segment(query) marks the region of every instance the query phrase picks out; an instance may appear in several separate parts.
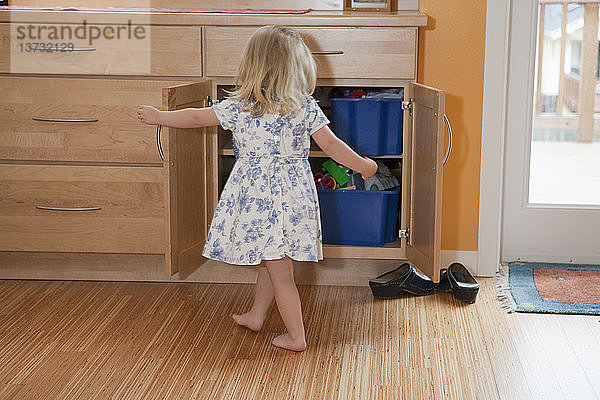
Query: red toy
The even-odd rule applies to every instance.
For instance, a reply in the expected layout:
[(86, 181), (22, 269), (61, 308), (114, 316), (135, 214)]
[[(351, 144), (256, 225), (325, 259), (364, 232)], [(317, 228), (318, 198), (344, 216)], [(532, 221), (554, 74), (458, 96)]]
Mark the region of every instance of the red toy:
[(314, 173), (314, 177), (316, 186), (325, 189), (334, 189), (338, 186), (334, 178), (328, 174), (324, 174), (321, 172), (316, 172), (318, 173)]

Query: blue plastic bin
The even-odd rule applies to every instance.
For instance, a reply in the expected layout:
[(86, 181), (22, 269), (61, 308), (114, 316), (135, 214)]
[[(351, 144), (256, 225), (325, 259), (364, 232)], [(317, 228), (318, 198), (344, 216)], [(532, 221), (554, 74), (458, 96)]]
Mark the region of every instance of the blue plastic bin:
[(336, 135), (345, 142), (354, 150), (360, 154), (368, 156), (395, 155), (402, 154), (403, 111), (402, 106), (403, 98), (330, 98), (332, 113), (332, 129)]
[(317, 189), (319, 199), (322, 230), (322, 243), (329, 244), (371, 246), (382, 246), (387, 242), (393, 242), (397, 236), (397, 219), (400, 196), (400, 186), (392, 189), (383, 191)]

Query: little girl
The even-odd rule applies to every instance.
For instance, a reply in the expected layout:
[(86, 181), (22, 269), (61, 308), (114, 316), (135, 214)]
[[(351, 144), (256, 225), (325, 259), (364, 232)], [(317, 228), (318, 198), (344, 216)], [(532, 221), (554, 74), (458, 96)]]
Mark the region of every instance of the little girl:
[(311, 136), (323, 151), (336, 161), (360, 173), (365, 180), (376, 173), (377, 165), (373, 160), (357, 155), (327, 127), (329, 121), (312, 97), (316, 82), (316, 66), (310, 51), (296, 31), (281, 26), (266, 26), (257, 30), (250, 38), (242, 56), (236, 88), (226, 100), (207, 108), (190, 108), (166, 113), (148, 105), (137, 108), (140, 122), (180, 128), (193, 128), (220, 125), (233, 133), (233, 145), (236, 161), (216, 207), (203, 252), (205, 257), (237, 265), (259, 265), (253, 305), (247, 313), (232, 316), (237, 323), (255, 331), (260, 331), (274, 297), (287, 332), (274, 338), (273, 345), (295, 351), (303, 351), (306, 346), (300, 299), (294, 280), (292, 261), (316, 261), (323, 260), (319, 205), (316, 188), (308, 159)]

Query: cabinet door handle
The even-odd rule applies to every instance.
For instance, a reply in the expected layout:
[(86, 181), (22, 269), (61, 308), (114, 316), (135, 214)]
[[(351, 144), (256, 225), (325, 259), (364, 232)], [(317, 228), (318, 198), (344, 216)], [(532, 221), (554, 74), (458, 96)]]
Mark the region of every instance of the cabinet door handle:
[(37, 117), (32, 117), (32, 120), (38, 121), (49, 122), (99, 122), (99, 120), (95, 118), (72, 119), (55, 118)]
[(162, 161), (164, 161), (165, 160), (163, 151), (161, 143), (161, 125), (157, 125), (157, 131), (156, 136), (157, 148)]
[(63, 52), (81, 51), (96, 51), (96, 48), (91, 48), (92, 47), (88, 48), (76, 48), (60, 50)]
[(340, 55), (344, 54), (344, 52), (340, 50), (336, 50), (338, 51), (312, 51), (310, 52), (314, 55)]
[(446, 127), (446, 129), (448, 133), (448, 146), (442, 166), (446, 166), (445, 165), (450, 155), (452, 147), (452, 129), (448, 118), (444, 112), (444, 119)]
[(54, 207), (37, 205), (36, 207), (37, 209), (55, 211), (74, 211), (78, 212), (87, 211), (94, 211), (101, 210), (101, 207)]

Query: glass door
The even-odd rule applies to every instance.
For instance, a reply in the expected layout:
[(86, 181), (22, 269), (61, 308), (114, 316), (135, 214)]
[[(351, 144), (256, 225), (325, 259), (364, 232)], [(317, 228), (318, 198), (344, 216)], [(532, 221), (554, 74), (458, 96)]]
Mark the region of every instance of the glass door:
[(529, 190), (529, 202), (533, 204), (572, 205), (600, 205), (600, 82), (598, 72), (598, 4), (588, 3), (542, 3), (538, 5), (538, 27), (535, 81), (534, 117), (532, 127)]
[(511, 33), (507, 114), (506, 150), (505, 156), (502, 255), (504, 261), (518, 260), (573, 262), (600, 262), (600, 81), (598, 73), (599, 43), (598, 36), (599, 2), (576, 3), (564, 1), (528, 0), (514, 2), (511, 17)]

